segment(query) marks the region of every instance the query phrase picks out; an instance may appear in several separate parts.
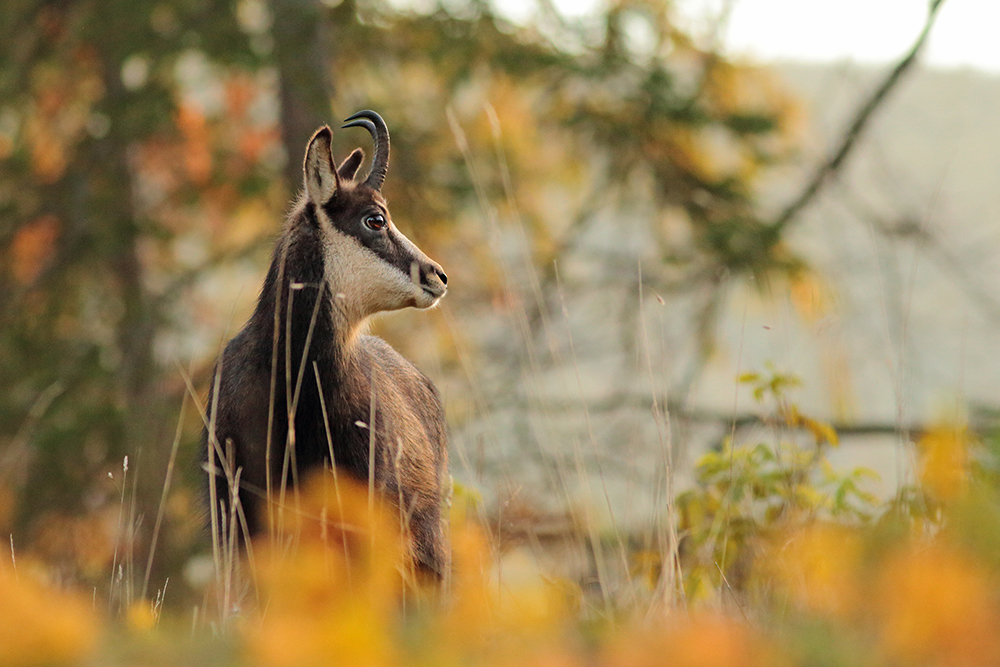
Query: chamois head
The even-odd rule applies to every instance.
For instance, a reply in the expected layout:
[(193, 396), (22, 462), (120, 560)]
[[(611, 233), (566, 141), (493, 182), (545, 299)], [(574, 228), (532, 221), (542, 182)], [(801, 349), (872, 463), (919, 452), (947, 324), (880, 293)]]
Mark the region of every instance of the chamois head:
[(332, 132), (328, 126), (321, 127), (309, 141), (304, 162), (305, 212), (307, 218), (317, 229), (322, 240), (327, 285), (334, 300), (335, 311), (345, 318), (347, 327), (351, 328), (373, 314), (407, 307), (428, 308), (434, 306), (446, 292), (447, 277), (441, 267), (399, 232), (392, 222), (386, 202), (380, 191), (387, 172), (389, 155), (389, 139), (387, 127), (381, 117), (373, 111), (362, 111), (347, 119), (343, 128), (358, 126), (366, 128), (373, 135), (375, 152), (370, 173), (364, 181), (356, 181), (355, 176), (364, 156), (362, 149), (356, 149), (337, 168), (333, 160), (331, 149)]

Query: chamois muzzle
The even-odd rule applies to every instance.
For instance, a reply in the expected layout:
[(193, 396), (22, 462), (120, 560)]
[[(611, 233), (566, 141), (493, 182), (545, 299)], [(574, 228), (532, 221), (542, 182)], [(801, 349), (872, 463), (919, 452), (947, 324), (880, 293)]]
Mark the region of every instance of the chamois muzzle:
[(421, 287), (423, 291), (436, 300), (444, 296), (447, 290), (447, 276), (439, 265), (435, 263), (430, 263), (423, 269), (421, 277)]
[(390, 145), (388, 129), (384, 121), (378, 113), (370, 110), (364, 110), (358, 112), (346, 119), (342, 128), (347, 128), (359, 126), (367, 129), (374, 139), (374, 154), (370, 172), (364, 183), (376, 191), (380, 191), (386, 177), (388, 166)]

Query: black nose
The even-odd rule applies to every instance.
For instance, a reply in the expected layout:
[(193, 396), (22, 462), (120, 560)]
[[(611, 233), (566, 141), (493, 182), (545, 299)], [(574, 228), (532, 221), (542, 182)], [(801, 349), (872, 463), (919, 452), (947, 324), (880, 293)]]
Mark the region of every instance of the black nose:
[(435, 269), (436, 274), (444, 285), (447, 285), (448, 280), (447, 276), (442, 269)]

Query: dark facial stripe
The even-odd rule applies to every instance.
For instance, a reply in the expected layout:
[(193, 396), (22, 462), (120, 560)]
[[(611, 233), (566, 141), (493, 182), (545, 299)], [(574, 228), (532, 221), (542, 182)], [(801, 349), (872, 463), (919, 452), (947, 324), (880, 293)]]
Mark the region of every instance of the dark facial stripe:
[[(388, 242), (385, 249), (381, 252), (379, 250), (372, 248), (383, 260), (396, 268), (408, 278), (411, 278), (411, 267), (415, 262), (419, 265), (419, 261), (406, 246), (404, 246), (401, 240), (401, 235), (393, 228), (388, 228), (386, 238)], [(419, 281), (419, 267), (418, 269), (418, 283)]]
[(399, 232), (389, 225), (383, 232), (370, 231), (362, 222), (366, 216), (376, 213), (380, 213), (390, 220), (388, 211), (375, 197), (371, 191), (362, 186), (353, 191), (340, 192), (322, 207), (336, 230), (355, 239), (383, 261), (397, 269), (408, 279), (411, 275), (411, 265), (419, 260), (404, 243)]

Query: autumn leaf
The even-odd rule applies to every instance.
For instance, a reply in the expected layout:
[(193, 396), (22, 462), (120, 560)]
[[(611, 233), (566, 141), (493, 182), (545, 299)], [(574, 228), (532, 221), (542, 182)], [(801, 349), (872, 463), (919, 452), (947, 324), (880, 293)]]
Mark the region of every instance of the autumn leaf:
[(925, 487), (941, 500), (952, 500), (964, 491), (967, 485), (968, 467), (968, 434), (965, 427), (942, 425), (931, 429), (920, 438), (918, 445), (921, 455), (921, 479)]
[(30, 222), (17, 231), (11, 245), (11, 261), (10, 268), (16, 281), (24, 286), (34, 281), (51, 260), (55, 252), (55, 246), (60, 230), (59, 220), (54, 215), (43, 215)]
[(211, 145), (208, 127), (204, 115), (190, 104), (181, 104), (177, 113), (177, 124), (184, 138), (183, 156), (186, 169), (189, 177), (195, 184), (204, 185), (210, 177), (212, 165)]

